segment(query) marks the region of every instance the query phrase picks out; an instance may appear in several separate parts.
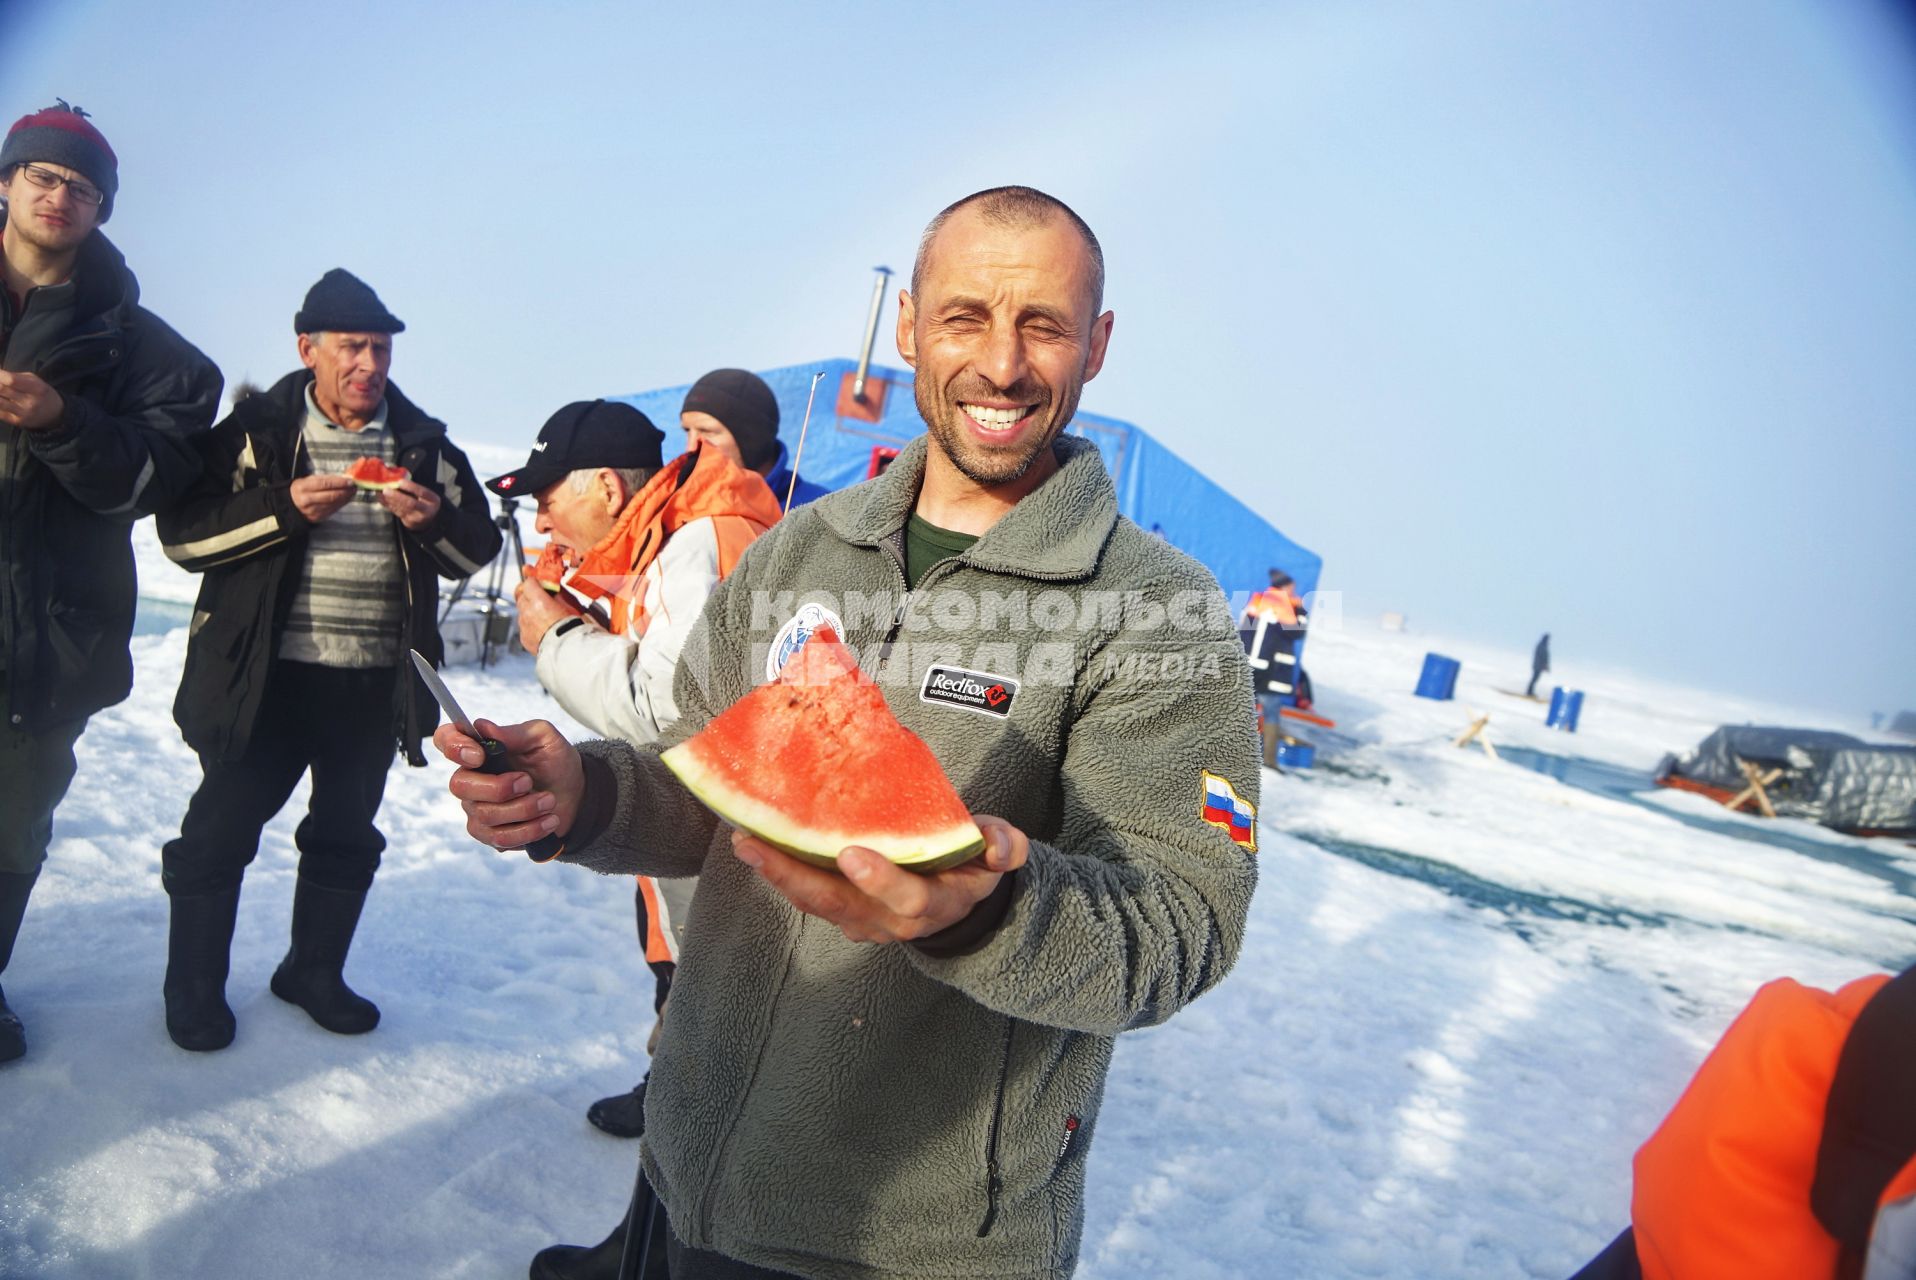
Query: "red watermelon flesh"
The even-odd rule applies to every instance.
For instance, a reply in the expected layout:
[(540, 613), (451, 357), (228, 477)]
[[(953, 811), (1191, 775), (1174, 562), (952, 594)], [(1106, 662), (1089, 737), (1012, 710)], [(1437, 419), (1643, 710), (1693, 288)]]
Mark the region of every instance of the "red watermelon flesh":
[(528, 577), (535, 581), (548, 592), (556, 594), (561, 590), (565, 577), (570, 567), (566, 558), (565, 549), (555, 542), (548, 542), (538, 556), (528, 564), (526, 572)]
[(407, 468), (390, 465), (378, 458), (364, 456), (357, 459), (346, 468), (344, 474), (353, 480), (359, 488), (372, 490), (391, 490), (410, 477)]
[(776, 680), (746, 694), (689, 740), (662, 753), (663, 760), (688, 788), (726, 821), (805, 861), (831, 868), (843, 848), (854, 845), (871, 848), (906, 869), (929, 872), (960, 864), (983, 851), (983, 837), (926, 743), (896, 720), (881, 692), (830, 628), (821, 626), (786, 664)]

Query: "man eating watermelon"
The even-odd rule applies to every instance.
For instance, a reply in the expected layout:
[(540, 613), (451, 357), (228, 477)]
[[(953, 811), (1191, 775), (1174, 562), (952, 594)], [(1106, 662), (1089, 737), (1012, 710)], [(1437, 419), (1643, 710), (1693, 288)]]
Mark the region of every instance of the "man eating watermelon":
[[(637, 745), (651, 744), (678, 717), (672, 691), (681, 648), (714, 586), (732, 571), (743, 551), (780, 517), (779, 504), (761, 476), (744, 468), (730, 452), (692, 438), (687, 451), (666, 464), (662, 458), (663, 432), (630, 404), (599, 400), (565, 405), (543, 425), (524, 466), (486, 482), (500, 495), (529, 494), (536, 502), (535, 527), (576, 564), (562, 593), (549, 593), (529, 576), (516, 593), (521, 641), (536, 656), (538, 681), (570, 715), (593, 731)], [(641, 952), (654, 976), (655, 1048), (678, 962), (682, 925), (696, 890), (696, 879), (640, 876), (634, 897)], [(615, 1137), (634, 1138), (643, 1134), (646, 1079), (632, 1089), (593, 1101), (586, 1119)], [(575, 595), (602, 602), (604, 626), (570, 603)], [(559, 1244), (534, 1260), (564, 1258), (578, 1250)]]
[[(395, 751), (423, 766), (422, 742), (439, 712), (405, 655), (411, 649), (441, 660), (437, 579), (466, 577), (484, 568), (501, 547), (484, 492), (444, 424), (408, 399), (389, 378), (395, 337), (406, 328), (363, 280), (337, 267), (313, 284), (292, 321), (301, 368), (242, 400), (199, 441), (203, 470), (199, 485), (159, 521), (161, 544), (174, 563), (203, 576), (174, 712), (183, 737), (199, 756), (203, 774), (175, 837), (161, 851), (162, 883), (169, 900), (168, 956), (163, 989), (168, 1035), (181, 1049), (211, 1053), (232, 1044), (237, 1022), (224, 994), (242, 884), (266, 824), (310, 772), (308, 813), (295, 834), (299, 855), (287, 956), (271, 977), (269, 990), (336, 1034), (363, 1034), (377, 1027), (380, 1009), (345, 983), (343, 969), (387, 841), (375, 824)], [(348, 470), (369, 460), (381, 468), (378, 492), (360, 493)]]
[[(963, 198), (931, 221), (900, 308), (897, 337), (927, 429), (877, 478), (790, 512), (714, 591), (684, 650), (674, 690), (681, 718), (655, 747), (568, 742), (547, 722), (479, 727), (508, 746), (513, 772), (482, 775), (479, 745), (448, 727), (435, 734), (474, 837), (503, 849), (559, 834), (562, 859), (605, 872), (703, 875), (647, 1099), (643, 1173), (667, 1212), (666, 1248), (673, 1277), (1061, 1276), (1074, 1270), (1082, 1227), (1085, 1165), (1117, 1033), (1161, 1022), (1218, 982), (1237, 959), (1254, 884), (1258, 766), (1248, 671), (1223, 591), (1199, 564), (1123, 518), (1097, 448), (1064, 432), (1106, 355), (1114, 317), (1102, 309), (1103, 255), (1088, 225), (1055, 197), (1008, 186)], [(828, 632), (846, 642), (832, 678), (879, 690), (889, 717), (924, 741), (983, 835), (983, 850), (960, 864), (906, 841), (890, 858), (854, 842), (824, 867), (721, 824), (660, 758), (771, 678), (795, 686), (783, 705), (793, 717), (731, 771), (727, 811), (756, 814), (757, 830), (786, 833), (801, 805), (842, 829), (911, 833), (917, 797), (937, 792), (904, 752), (882, 767), (884, 788), (834, 776), (826, 761), (880, 757), (839, 749), (879, 719), (869, 700), (841, 698), (783, 664)], [(942, 810), (919, 817), (927, 845), (954, 826)], [(600, 1249), (549, 1275), (599, 1275)]]

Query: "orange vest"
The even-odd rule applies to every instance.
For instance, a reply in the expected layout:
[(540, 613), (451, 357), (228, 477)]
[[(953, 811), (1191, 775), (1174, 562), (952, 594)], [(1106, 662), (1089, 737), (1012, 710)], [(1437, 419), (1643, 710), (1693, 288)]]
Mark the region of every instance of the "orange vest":
[[(1766, 984), (1722, 1036), (1666, 1120), (1636, 1155), (1632, 1215), (1637, 1253), (1646, 1280), (1834, 1280), (1843, 1251), (1810, 1206), (1829, 1093), (1846, 1039), (1860, 1011), (1890, 979), (1879, 974), (1851, 982), (1832, 994), (1785, 979)], [(1916, 1195), (1916, 1157), (1911, 1158), (1878, 1201), (1879, 1212)]]
[(1252, 618), (1260, 618), (1287, 626), (1297, 626), (1299, 599), (1291, 588), (1267, 588), (1252, 596), (1245, 610), (1245, 616)]
[(780, 506), (762, 476), (737, 466), (716, 449), (697, 449), (667, 463), (628, 503), (611, 531), (585, 555), (567, 585), (588, 598), (610, 598), (610, 630), (617, 633), (645, 631), (644, 576), (668, 539), (687, 522), (711, 518), (718, 542), (720, 578), (727, 576), (746, 547), (780, 518)]
[[(669, 538), (689, 522), (710, 518), (717, 539), (719, 578), (727, 577), (746, 547), (781, 517), (779, 504), (761, 475), (742, 469), (715, 449), (697, 449), (671, 461), (629, 501), (612, 530), (584, 556), (567, 584), (584, 596), (609, 599), (609, 631), (644, 634), (647, 623), (644, 604), (646, 575)], [(676, 961), (666, 906), (653, 878), (642, 876), (638, 880), (647, 905), (645, 956), (648, 962)]]

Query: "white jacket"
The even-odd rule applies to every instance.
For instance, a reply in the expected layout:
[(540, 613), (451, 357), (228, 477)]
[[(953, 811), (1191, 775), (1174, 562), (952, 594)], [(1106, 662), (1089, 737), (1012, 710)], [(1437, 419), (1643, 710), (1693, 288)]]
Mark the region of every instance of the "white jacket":
[[(549, 632), (539, 645), (536, 661), (537, 677), (569, 715), (599, 735), (641, 745), (653, 742), (678, 716), (672, 688), (683, 643), (720, 576), (718, 548), (712, 519), (702, 518), (687, 523), (674, 533), (642, 575), (642, 592), (634, 598), (628, 632), (616, 635), (589, 620), (560, 634)], [(641, 601), (645, 620), (643, 632), (638, 630)]]

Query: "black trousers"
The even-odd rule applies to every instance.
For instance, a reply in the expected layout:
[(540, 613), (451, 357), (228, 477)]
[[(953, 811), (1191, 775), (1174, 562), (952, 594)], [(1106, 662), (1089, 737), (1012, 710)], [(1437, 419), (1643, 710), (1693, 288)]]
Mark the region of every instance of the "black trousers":
[(670, 1228), (668, 1219), (666, 1224), (667, 1246), (671, 1280), (799, 1280), (794, 1274), (760, 1267), (719, 1254), (693, 1248), (684, 1244)]
[(0, 874), (33, 875), (39, 871), (51, 839), (53, 816), (76, 773), (75, 745), (87, 722), (83, 719), (70, 721), (31, 733), (14, 727), (0, 714)]
[(241, 758), (225, 761), (202, 757), (203, 781), (190, 801), (179, 836), (162, 847), (162, 882), (169, 896), (197, 896), (236, 888), (257, 852), (262, 828), (282, 807), (309, 768), (313, 780), (308, 812), (295, 831), (300, 877), (327, 888), (364, 893), (372, 883), (386, 841), (373, 824), (396, 749), (391, 706), (397, 675), (393, 668), (349, 669), (280, 660), (274, 664), (250, 742)]

